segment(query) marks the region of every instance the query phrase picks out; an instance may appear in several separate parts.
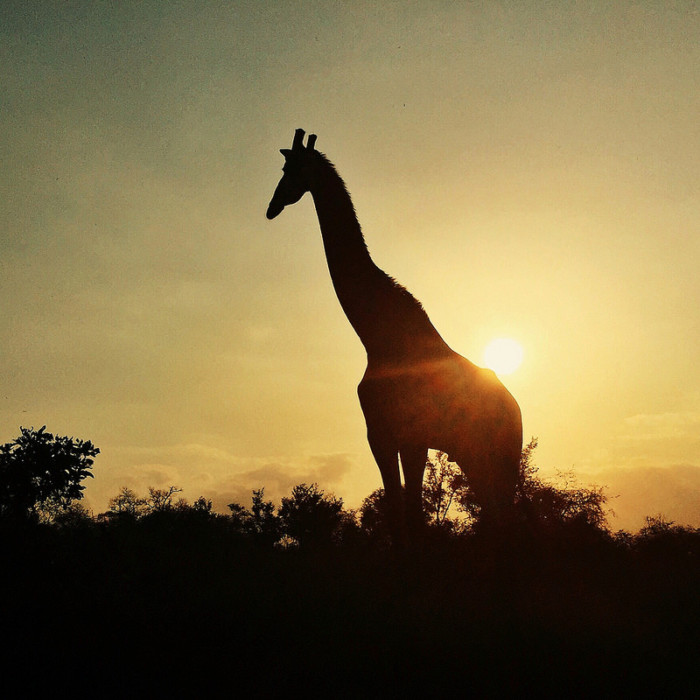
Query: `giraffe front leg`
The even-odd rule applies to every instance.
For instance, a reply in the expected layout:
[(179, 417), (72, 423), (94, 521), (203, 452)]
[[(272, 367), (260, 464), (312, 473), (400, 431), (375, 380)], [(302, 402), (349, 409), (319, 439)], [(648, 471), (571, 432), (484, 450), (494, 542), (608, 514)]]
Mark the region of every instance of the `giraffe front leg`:
[(389, 530), (393, 543), (400, 546), (405, 541), (404, 514), (398, 459), (398, 449), (394, 447), (392, 442), (387, 440), (383, 433), (378, 435), (372, 431), (368, 430), (368, 441), (372, 452), (381, 474), (385, 495)]

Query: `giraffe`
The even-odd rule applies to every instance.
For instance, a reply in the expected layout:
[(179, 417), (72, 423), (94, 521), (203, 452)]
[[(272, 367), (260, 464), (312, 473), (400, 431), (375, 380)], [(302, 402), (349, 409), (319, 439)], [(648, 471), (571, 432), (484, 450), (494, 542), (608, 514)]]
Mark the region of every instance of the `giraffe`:
[[(316, 135), (310, 134), (304, 147), (304, 130), (296, 129), (291, 149), (280, 149), (285, 159), (283, 174), (267, 209), (267, 219), (274, 219), (288, 205), (296, 203), (307, 192), (311, 193), (316, 209), (331, 280), (343, 310), (367, 352), (367, 368), (357, 390), (366, 423), (368, 443), (382, 476), (393, 539), (417, 536), (423, 522), (422, 483), (429, 448), (443, 450), (463, 471), (481, 509), (480, 522), (497, 525), (512, 518), (522, 445), (522, 421), (518, 403), (491, 370), (480, 368), (451, 349), (437, 332), (419, 301), (377, 266), (370, 256), (349, 194), (341, 177), (326, 156), (315, 150)], [(402, 494), (401, 470), (405, 481)]]

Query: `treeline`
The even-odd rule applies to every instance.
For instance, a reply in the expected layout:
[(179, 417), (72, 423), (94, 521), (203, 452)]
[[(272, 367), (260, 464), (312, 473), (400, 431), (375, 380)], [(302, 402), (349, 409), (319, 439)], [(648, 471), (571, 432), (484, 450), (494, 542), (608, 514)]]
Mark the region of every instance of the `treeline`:
[[(67, 531), (76, 529), (161, 528), (164, 533), (195, 527), (202, 535), (206, 531), (264, 548), (287, 549), (298, 547), (347, 546), (367, 545), (387, 548), (391, 545), (383, 489), (378, 489), (365, 499), (359, 509), (346, 509), (341, 498), (324, 492), (317, 483), (302, 483), (293, 487), (289, 495), (282, 498), (280, 507), (264, 497), (264, 487), (251, 492), (250, 506), (231, 502), (228, 515), (215, 512), (211, 500), (201, 497), (191, 503), (178, 495), (182, 490), (174, 486), (165, 489), (149, 488), (146, 495), (139, 497), (132, 489), (125, 487), (109, 501), (109, 509), (94, 516), (80, 501), (73, 501), (58, 512), (40, 512), (39, 516), (24, 523)], [(519, 540), (524, 537), (568, 541), (571, 545), (604, 542), (629, 550), (645, 550), (678, 549), (700, 557), (700, 528), (676, 524), (661, 515), (645, 517), (646, 523), (636, 534), (621, 530), (613, 532), (608, 528), (604, 508), (606, 500), (601, 487), (579, 488), (544, 485), (537, 492), (526, 482), (533, 494), (536, 519), (530, 522), (524, 515), (518, 531), (507, 533)], [(478, 515), (469, 499), (461, 506), (459, 500), (471, 496), (439, 480), (453, 465), (446, 465), (443, 455), (438, 454), (437, 460), (429, 465), (424, 494), (425, 525), (424, 536), (426, 543), (457, 541), (479, 536)]]
[[(296, 485), (278, 506), (264, 497), (264, 487), (253, 490), (250, 505), (230, 503), (226, 515), (214, 512), (211, 500), (201, 497), (191, 503), (179, 496), (182, 490), (173, 485), (165, 489), (149, 488), (146, 495), (140, 496), (126, 486), (110, 500), (107, 511), (94, 515), (82, 505), (85, 478), (92, 477), (91, 469), (99, 450), (91, 442), (53, 435), (44, 426), (38, 430), (22, 428), (19, 438), (0, 447), (0, 524), (42, 524), (61, 528), (133, 524), (137, 522), (204, 523), (264, 546), (286, 547), (345, 543), (366, 540), (387, 544), (389, 533), (383, 490), (379, 489), (369, 495), (358, 509), (346, 509), (342, 499), (324, 492), (317, 483)], [(608, 538), (628, 546), (651, 539), (672, 538), (691, 539), (698, 534), (698, 529), (676, 525), (660, 516), (647, 517), (647, 524), (635, 535), (622, 531), (613, 534), (608, 527), (607, 495), (601, 486), (580, 487), (571, 473), (560, 474), (555, 482), (542, 479), (534, 462), (537, 439), (533, 438), (522, 450), (519, 484), (516, 495), (519, 521), (517, 529), (530, 534), (563, 534), (584, 539)], [(438, 452), (427, 461), (423, 489), (423, 506), (427, 536), (458, 537), (473, 535), (478, 529), (479, 509), (464, 474), (444, 453)]]
[(520, 500), (531, 510), (521, 527), (502, 536), (478, 529), (478, 512), (460, 473), (439, 453), (427, 467), (424, 496), (426, 523), (423, 539), (407, 552), (390, 548), (381, 490), (373, 492), (356, 511), (315, 484), (298, 484), (277, 505), (266, 498), (263, 488), (253, 491), (249, 503), (231, 503), (226, 514), (216, 513), (207, 498), (186, 501), (175, 486), (138, 495), (126, 487), (112, 498), (106, 511), (95, 515), (83, 507), (77, 493), (98, 451), (92, 444), (53, 436), (44, 430), (23, 432), (19, 440), (0, 448), (0, 632), (7, 643), (0, 669), (6, 688), (18, 679), (24, 695), (63, 691), (74, 697), (203, 697), (222, 691), (234, 696), (381, 697), (448, 695), (487, 697), (651, 696), (690, 697), (697, 690), (700, 608), (700, 531), (651, 517), (637, 534), (609, 531), (604, 490), (578, 486), (567, 476), (555, 484), (541, 479), (533, 462), (534, 440), (523, 451)]
[[(142, 497), (126, 486), (110, 500), (106, 511), (95, 515), (82, 505), (85, 478), (92, 477), (91, 470), (99, 450), (91, 442), (50, 434), (45, 426), (37, 430), (21, 428), (20, 437), (0, 447), (0, 525), (43, 525), (58, 528), (113, 527), (138, 523), (172, 525), (198, 523), (263, 546), (286, 548), (300, 546), (369, 542), (388, 544), (389, 530), (383, 490), (378, 488), (356, 509), (346, 509), (342, 499), (324, 492), (317, 483), (296, 485), (278, 506), (264, 497), (264, 487), (252, 491), (250, 506), (232, 502), (226, 515), (214, 512), (212, 501), (200, 496), (192, 503), (178, 495), (183, 491), (174, 485), (165, 489), (151, 488)], [(534, 437), (522, 450), (516, 503), (520, 517), (516, 529), (533, 536), (559, 535), (582, 540), (606, 539), (631, 548), (650, 541), (678, 539), (687, 542), (698, 536), (700, 529), (677, 525), (660, 515), (647, 517), (645, 526), (636, 535), (623, 531), (611, 532), (608, 523), (607, 495), (601, 486), (580, 487), (571, 473), (560, 473), (555, 482), (542, 479), (533, 460), (538, 441)], [(458, 538), (473, 535), (478, 531), (479, 509), (463, 472), (440, 451), (427, 461), (423, 489), (423, 504), (426, 537)]]

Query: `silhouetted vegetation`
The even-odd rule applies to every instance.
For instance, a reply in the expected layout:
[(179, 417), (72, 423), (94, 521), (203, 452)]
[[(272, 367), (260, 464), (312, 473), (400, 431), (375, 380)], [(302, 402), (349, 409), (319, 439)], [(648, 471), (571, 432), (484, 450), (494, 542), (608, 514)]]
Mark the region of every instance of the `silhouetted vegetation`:
[(21, 434), (13, 441), (0, 446), (0, 515), (3, 519), (24, 520), (38, 519), (42, 516), (50, 518), (69, 507), (72, 502), (81, 498), (84, 487), (81, 482), (87, 477), (92, 477), (90, 470), (99, 451), (91, 442), (51, 435), (44, 426), (37, 430), (20, 427)]
[(127, 694), (164, 696), (169, 692), (200, 697), (223, 685), (233, 694), (267, 695), (298, 690), (307, 696), (376, 697), (435, 695), (563, 697), (588, 693), (682, 697), (695, 689), (700, 615), (700, 530), (652, 517), (638, 533), (611, 532), (605, 521), (605, 494), (599, 487), (580, 488), (565, 479), (559, 486), (541, 479), (533, 462), (534, 441), (523, 451), (521, 497), (534, 511), (516, 530), (497, 534), (476, 530), (467, 486), (439, 452), (428, 467), (425, 487), (426, 535), (410, 552), (390, 548), (382, 490), (374, 491), (355, 512), (315, 484), (298, 484), (277, 506), (257, 488), (248, 504), (231, 503), (227, 515), (215, 513), (205, 497), (188, 503), (174, 486), (140, 495), (125, 487), (111, 500), (107, 511), (93, 517), (78, 500), (66, 502), (50, 517), (29, 519), (18, 529), (9, 509), (0, 520), (0, 552), (5, 570), (0, 582), (0, 617), (9, 649), (3, 657), (5, 677), (22, 677), (24, 693), (57, 689), (58, 678), (68, 679), (71, 694), (104, 697)]

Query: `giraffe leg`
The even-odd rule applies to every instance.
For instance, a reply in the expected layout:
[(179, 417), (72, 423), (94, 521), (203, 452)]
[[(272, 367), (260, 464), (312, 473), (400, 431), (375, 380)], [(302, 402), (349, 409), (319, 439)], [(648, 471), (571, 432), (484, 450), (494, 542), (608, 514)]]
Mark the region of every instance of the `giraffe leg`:
[(368, 441), (381, 475), (385, 493), (389, 528), (392, 540), (396, 544), (402, 544), (405, 538), (404, 533), (404, 514), (397, 449), (392, 447), (388, 441), (376, 438), (372, 432), (368, 431)]
[(471, 482), (472, 488), (481, 508), (479, 527), (483, 530), (490, 532), (506, 532), (515, 525), (516, 517), (515, 494), (517, 475), (517, 465), (511, 464), (512, 460), (505, 458), (498, 458), (486, 463), (485, 467), (478, 471), (472, 470), (472, 474), (468, 478)]
[(422, 491), (423, 479), (427, 456), (428, 448), (416, 447), (407, 447), (400, 450), (401, 463), (404, 475), (405, 485), (405, 504), (406, 522), (410, 537), (415, 538), (421, 533), (425, 524), (422, 497)]

